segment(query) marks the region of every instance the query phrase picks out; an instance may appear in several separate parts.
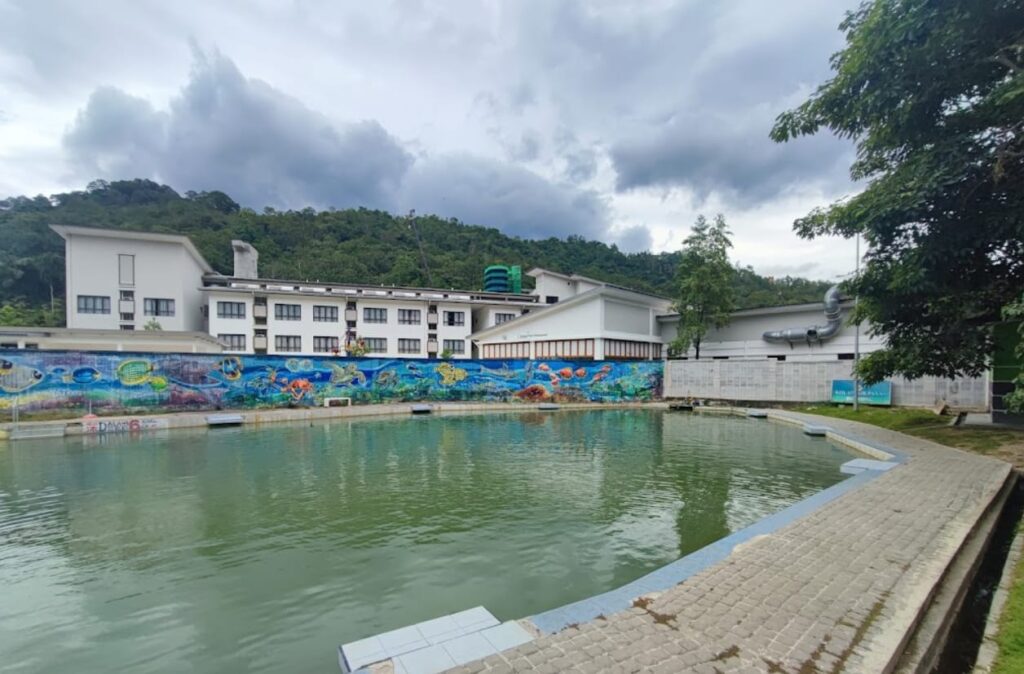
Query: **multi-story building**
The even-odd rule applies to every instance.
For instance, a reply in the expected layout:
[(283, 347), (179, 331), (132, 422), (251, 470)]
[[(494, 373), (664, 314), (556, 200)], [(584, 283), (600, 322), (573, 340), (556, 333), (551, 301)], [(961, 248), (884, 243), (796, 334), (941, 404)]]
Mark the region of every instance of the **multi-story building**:
[(203, 331), (217, 338), (228, 352), (311, 355), (348, 355), (350, 344), (360, 344), (368, 354), (391, 357), (436, 357), (469, 358), (475, 356), (470, 334), (518, 317), (538, 306), (538, 297), (528, 294), (292, 281), (258, 278), (258, 252), (246, 242), (234, 241), (234, 268), (231, 276), (216, 273), (186, 236), (77, 227), (52, 226), (65, 239), (67, 278), (67, 327), (76, 329), (141, 330), (147, 326), (165, 331)]

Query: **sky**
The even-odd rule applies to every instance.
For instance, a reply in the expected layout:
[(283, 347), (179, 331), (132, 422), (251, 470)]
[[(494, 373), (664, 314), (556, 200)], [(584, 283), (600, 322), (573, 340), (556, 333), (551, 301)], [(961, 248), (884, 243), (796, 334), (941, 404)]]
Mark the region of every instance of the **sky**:
[(629, 252), (678, 250), (698, 214), (723, 213), (733, 232), (733, 260), (766, 275), (838, 279), (853, 270), (854, 242), (833, 238), (802, 240), (792, 232), (793, 219), (858, 191), (847, 175), (855, 148), (825, 133), (779, 145), (767, 137), (776, 115), (801, 103), (829, 76), (829, 56), (844, 46), (838, 25), (856, 0), (424, 0), (359, 2), (335, 0), (103, 0), (0, 0), (0, 196), (48, 194), (83, 188), (91, 179), (151, 178), (182, 191), (222, 190), (247, 207), (284, 209), (370, 207), (396, 212), (432, 213), (530, 238), (577, 235), (606, 242)]

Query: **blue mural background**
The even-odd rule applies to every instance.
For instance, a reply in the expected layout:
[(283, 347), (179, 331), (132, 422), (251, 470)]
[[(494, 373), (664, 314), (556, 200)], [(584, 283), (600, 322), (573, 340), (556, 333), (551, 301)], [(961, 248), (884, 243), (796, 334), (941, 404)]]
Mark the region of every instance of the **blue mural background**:
[(152, 353), (0, 350), (0, 409), (11, 409), (16, 404), (20, 411), (58, 410), (127, 411), (144, 409), (168, 411), (322, 405), (327, 397), (350, 397), (355, 404), (402, 401), (443, 401), (606, 402), (651, 400), (661, 397), (663, 366), (659, 361), (610, 361), (444, 360), (207, 354), (156, 354)]

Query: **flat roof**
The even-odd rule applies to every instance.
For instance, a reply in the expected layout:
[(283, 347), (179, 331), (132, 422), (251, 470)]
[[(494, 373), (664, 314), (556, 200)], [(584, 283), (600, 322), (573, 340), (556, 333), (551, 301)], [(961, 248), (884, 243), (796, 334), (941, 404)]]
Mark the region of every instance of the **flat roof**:
[(81, 236), (99, 238), (111, 238), (176, 244), (184, 246), (185, 248), (206, 274), (216, 273), (187, 236), (183, 235), (141, 231), (51, 224), (50, 228), (66, 240), (71, 236)]
[[(736, 317), (783, 314), (810, 311), (823, 311), (824, 302), (815, 302), (813, 303), (805, 303), (762, 307), (738, 310), (731, 313), (731, 316)], [(658, 320), (664, 322), (672, 322), (679, 319), (679, 313), (675, 312), (658, 316)], [(840, 307), (845, 309), (853, 307), (854, 303), (852, 299), (845, 299), (840, 301)]]
[(204, 285), (200, 290), (208, 292), (219, 291), (246, 293), (272, 293), (341, 298), (368, 298), (384, 300), (411, 300), (449, 302), (457, 303), (461, 302), (536, 305), (540, 300), (535, 294), (501, 293), (468, 290), (337, 283), (331, 283), (270, 279), (251, 279), (210, 275), (204, 277)]

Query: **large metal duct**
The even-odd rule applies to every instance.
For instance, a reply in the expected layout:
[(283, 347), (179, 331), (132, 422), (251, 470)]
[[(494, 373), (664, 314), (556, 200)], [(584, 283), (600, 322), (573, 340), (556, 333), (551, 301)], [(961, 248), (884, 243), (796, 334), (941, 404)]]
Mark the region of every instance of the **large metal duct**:
[(824, 311), (827, 323), (823, 325), (818, 325), (800, 328), (794, 328), (763, 332), (763, 340), (770, 342), (805, 343), (809, 344), (819, 343), (829, 339), (838, 333), (842, 325), (839, 290), (838, 286), (832, 286), (826, 292), (824, 298)]

